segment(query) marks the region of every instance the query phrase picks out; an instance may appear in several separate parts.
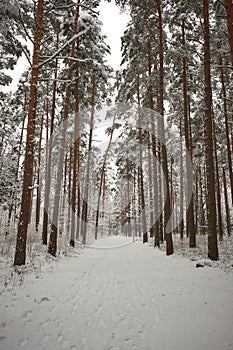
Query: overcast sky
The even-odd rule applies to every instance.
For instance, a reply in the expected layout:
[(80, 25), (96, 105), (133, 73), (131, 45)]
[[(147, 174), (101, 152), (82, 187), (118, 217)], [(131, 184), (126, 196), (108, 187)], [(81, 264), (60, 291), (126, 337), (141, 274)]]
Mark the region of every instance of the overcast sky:
[(120, 13), (119, 8), (116, 6), (114, 0), (110, 3), (106, 2), (107, 1), (102, 1), (100, 8), (100, 19), (103, 24), (103, 33), (107, 35), (108, 39), (107, 40), (108, 45), (111, 47), (111, 54), (109, 57), (109, 63), (114, 69), (118, 69), (120, 65), (121, 59), (121, 51), (120, 53), (121, 45), (121, 39), (120, 39), (123, 34), (129, 20), (130, 20), (130, 16), (126, 13)]

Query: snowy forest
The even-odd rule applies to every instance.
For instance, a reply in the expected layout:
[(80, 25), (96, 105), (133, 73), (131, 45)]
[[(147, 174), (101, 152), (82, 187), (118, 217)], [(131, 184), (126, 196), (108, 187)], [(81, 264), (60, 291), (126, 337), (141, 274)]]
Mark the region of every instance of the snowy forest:
[[(188, 350), (233, 350), (233, 278), (233, 156), (233, 0), (7, 0), (0, 0), (0, 349), (5, 350)], [(117, 43), (108, 39), (105, 20), (101, 15), (102, 8), (110, 8), (109, 31), (119, 32), (112, 19), (127, 17), (127, 23), (122, 31), (118, 68), (112, 66), (109, 58)]]
[[(231, 243), (233, 192), (232, 153), (233, 149), (233, 111), (232, 88), (233, 44), (233, 7), (231, 1), (142, 1), (115, 1), (121, 11), (128, 11), (130, 19), (121, 41), (122, 62), (119, 70), (114, 71), (106, 59), (111, 49), (106, 42), (98, 12), (99, 1), (18, 1), (1, 1), (1, 44), (0, 158), (0, 227), (2, 255), (11, 252), (14, 266), (25, 265), (27, 253), (35, 245), (55, 257), (67, 246), (86, 245), (104, 235), (122, 234), (163, 249), (170, 255), (175, 251), (174, 240), (194, 249), (202, 245), (207, 258), (218, 261), (220, 254), (219, 247), (225, 239)], [(3, 91), (12, 81), (8, 70), (14, 70), (21, 55), (29, 61), (14, 92)], [(103, 150), (97, 142), (100, 125), (106, 125), (104, 140), (106, 146)]]

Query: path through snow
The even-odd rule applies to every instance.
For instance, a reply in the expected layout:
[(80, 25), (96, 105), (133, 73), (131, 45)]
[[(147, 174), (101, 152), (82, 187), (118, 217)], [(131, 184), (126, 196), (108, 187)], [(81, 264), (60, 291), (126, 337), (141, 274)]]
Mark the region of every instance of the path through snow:
[[(180, 257), (166, 257), (163, 252), (137, 242), (136, 243), (113, 249), (86, 249), (79, 257), (60, 261), (54, 271), (43, 273), (39, 279), (33, 274), (29, 275), (22, 285), (0, 295), (1, 306), (0, 311), (0, 350), (71, 350), (134, 350), (233, 350), (233, 275), (225, 273), (217, 269), (207, 267), (196, 269), (194, 263)], [(128, 238), (112, 237), (97, 241), (94, 246), (104, 247), (121, 245), (129, 242)]]

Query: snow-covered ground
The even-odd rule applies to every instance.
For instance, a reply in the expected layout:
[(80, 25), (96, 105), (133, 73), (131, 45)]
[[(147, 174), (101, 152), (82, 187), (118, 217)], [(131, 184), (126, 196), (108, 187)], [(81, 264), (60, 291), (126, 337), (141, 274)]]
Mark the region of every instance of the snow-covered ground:
[(0, 291), (0, 350), (57, 350), (61, 349), (94, 350), (128, 350), (132, 349), (147, 350), (233, 350), (233, 274), (213, 267), (196, 268), (196, 262), (175, 255), (167, 257), (164, 252), (137, 241), (131, 244), (132, 239), (123, 237), (109, 237), (95, 242), (94, 246), (84, 249), (76, 250), (76, 255), (61, 259), (47, 261), (44, 266), (29, 273), (13, 273), (5, 279)]

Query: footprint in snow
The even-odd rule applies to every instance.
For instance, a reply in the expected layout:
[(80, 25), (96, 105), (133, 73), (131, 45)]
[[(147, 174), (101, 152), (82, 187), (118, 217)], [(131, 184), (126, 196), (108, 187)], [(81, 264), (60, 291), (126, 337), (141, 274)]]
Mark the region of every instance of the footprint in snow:
[(52, 334), (46, 334), (44, 337), (43, 341), (42, 339), (42, 344), (46, 344), (48, 341), (51, 335)]
[(20, 347), (23, 347), (27, 344), (28, 340), (27, 338), (23, 339), (22, 339), (19, 344)]

